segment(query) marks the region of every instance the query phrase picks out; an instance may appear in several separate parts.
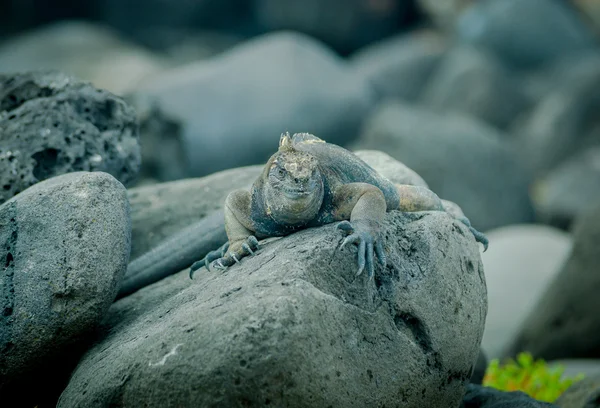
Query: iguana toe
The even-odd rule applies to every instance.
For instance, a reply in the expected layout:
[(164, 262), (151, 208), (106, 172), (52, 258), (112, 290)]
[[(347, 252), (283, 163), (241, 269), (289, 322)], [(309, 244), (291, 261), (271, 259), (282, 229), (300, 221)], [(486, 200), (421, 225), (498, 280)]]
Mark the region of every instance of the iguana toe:
[(338, 228), (350, 234), (345, 239), (341, 245), (340, 249), (349, 244), (358, 244), (357, 260), (358, 268), (356, 276), (361, 274), (366, 269), (370, 279), (373, 279), (375, 266), (374, 261), (374, 253), (382, 265), (385, 265), (386, 259), (382, 244), (376, 227), (367, 221), (351, 223), (347, 221), (343, 221), (338, 224)]
[(457, 219), (467, 226), (475, 238), (477, 242), (482, 243), (484, 247), (484, 252), (488, 249), (489, 243), (489, 241), (487, 237), (482, 233), (473, 227), (472, 226), (470, 221), (466, 216), (465, 218), (464, 216)]

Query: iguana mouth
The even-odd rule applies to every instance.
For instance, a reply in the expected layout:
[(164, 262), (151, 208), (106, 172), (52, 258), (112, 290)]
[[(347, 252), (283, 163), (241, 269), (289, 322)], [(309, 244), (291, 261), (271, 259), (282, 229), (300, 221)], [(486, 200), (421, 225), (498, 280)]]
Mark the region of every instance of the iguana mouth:
[(283, 191), (284, 195), (288, 198), (293, 199), (299, 198), (310, 194), (312, 192), (311, 191), (304, 189), (292, 189), (286, 188), (288, 189), (283, 189)]

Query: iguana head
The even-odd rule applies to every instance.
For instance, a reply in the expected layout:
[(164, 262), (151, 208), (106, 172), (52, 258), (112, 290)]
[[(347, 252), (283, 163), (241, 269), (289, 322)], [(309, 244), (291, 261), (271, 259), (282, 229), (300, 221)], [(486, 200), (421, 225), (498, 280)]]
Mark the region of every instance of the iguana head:
[(288, 134), (284, 134), (281, 139), (279, 150), (271, 162), (264, 188), (265, 198), (267, 210), (275, 221), (291, 225), (304, 223), (313, 219), (317, 214), (322, 204), (324, 193), (323, 179), (318, 166), (318, 160), (310, 154), (294, 149)]

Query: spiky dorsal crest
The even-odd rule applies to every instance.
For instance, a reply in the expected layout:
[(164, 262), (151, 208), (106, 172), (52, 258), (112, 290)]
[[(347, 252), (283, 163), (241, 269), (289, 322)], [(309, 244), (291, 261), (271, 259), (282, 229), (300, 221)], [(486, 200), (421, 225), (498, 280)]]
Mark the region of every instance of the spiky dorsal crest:
[(294, 150), (293, 147), (292, 139), (288, 131), (284, 133), (282, 133), (280, 137), (279, 148), (278, 150), (281, 152)]

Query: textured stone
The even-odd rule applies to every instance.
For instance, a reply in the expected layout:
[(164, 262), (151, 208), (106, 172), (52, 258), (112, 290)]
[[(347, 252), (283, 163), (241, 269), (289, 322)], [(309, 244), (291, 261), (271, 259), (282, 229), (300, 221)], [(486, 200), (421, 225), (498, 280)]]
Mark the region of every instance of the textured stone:
[(515, 157), (515, 153), (506, 142), (503, 134), (479, 121), (463, 115), (453, 114), (436, 114), (425, 109), (394, 101), (390, 101), (380, 105), (366, 122), (361, 138), (352, 145), (352, 149), (373, 149), (382, 150), (418, 173), (438, 196), (458, 204), (477, 229), (485, 230), (504, 225), (532, 221), (534, 216), (528, 190), (530, 179)]
[(491, 244), (488, 250), (482, 254), (488, 292), (488, 311), (482, 346), (490, 358), (500, 358), (507, 347), (514, 339), (526, 317), (536, 305), (537, 302), (559, 272), (569, 255), (572, 245), (571, 237), (566, 232), (542, 225), (512, 225), (485, 232)]
[[(44, 382), (52, 382), (54, 377), (66, 374), (63, 365), (48, 365), (49, 361), (70, 359), (73, 351), (98, 324), (115, 298), (120, 281), (124, 275), (129, 257), (131, 228), (129, 214), (129, 205), (124, 186), (105, 172), (77, 172), (52, 178), (36, 184), (0, 206), (0, 258), (3, 268), (0, 275), (0, 393), (5, 397), (12, 389), (13, 384), (28, 380), (29, 387), (48, 375), (53, 377)], [(40, 383), (37, 392), (45, 385)]]
[(102, 171), (111, 174), (124, 184), (131, 182), (138, 172), (141, 161), (135, 113), (132, 108), (119, 98), (105, 91), (99, 90), (86, 83), (57, 72), (34, 72), (14, 75), (0, 75), (0, 133), (2, 140), (0, 147), (0, 203), (38, 182), (51, 177), (74, 171)]
[(387, 268), (377, 267), (375, 280), (356, 276), (356, 253), (353, 248), (335, 249), (343, 237), (334, 224), (306, 230), (264, 244), (258, 254), (221, 273), (201, 272), (190, 282), (187, 269), (115, 303), (106, 322), (106, 335), (80, 362), (57, 406), (64, 407), (111, 403), (121, 407), (140, 406), (256, 406), (265, 404), (293, 407), (318, 406), (391, 406), (444, 408), (458, 406), (477, 359), (486, 311), (485, 281), (476, 242), (465, 226), (442, 212), (404, 214), (394, 211), (387, 214), (383, 232), (388, 258)]
[(226, 169), (265, 162), (276, 148), (281, 132), (310, 132), (332, 143), (343, 145), (357, 136), (360, 124), (370, 109), (373, 98), (372, 90), (366, 80), (358, 76), (341, 58), (309, 37), (294, 33), (271, 33), (246, 42), (210, 60), (188, 65), (167, 72), (144, 83), (131, 99), (143, 105), (149, 100), (155, 102), (168, 116), (179, 120), (181, 125), (180, 138), (189, 168), (188, 177), (202, 176)]

